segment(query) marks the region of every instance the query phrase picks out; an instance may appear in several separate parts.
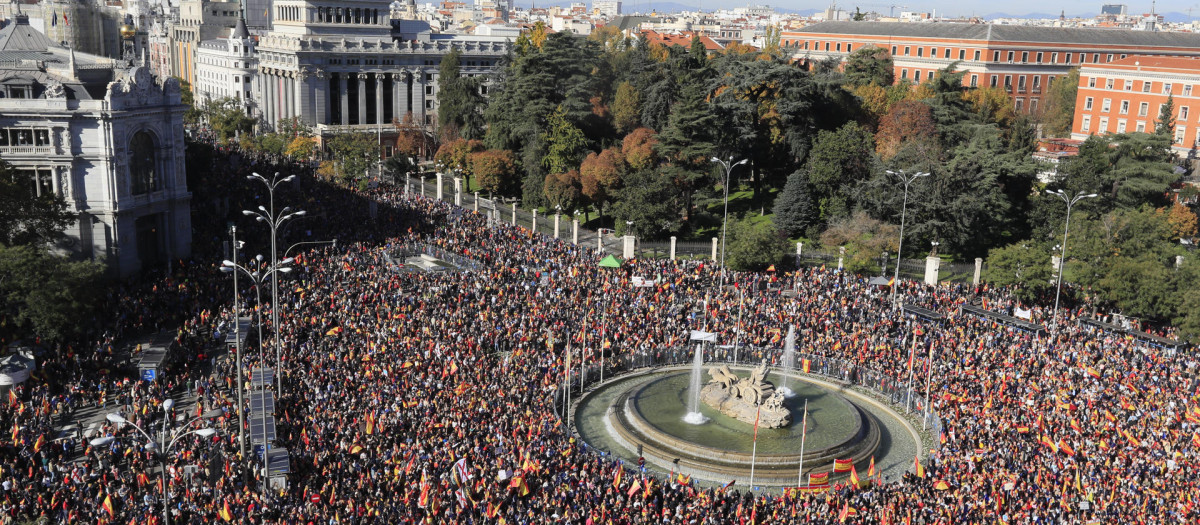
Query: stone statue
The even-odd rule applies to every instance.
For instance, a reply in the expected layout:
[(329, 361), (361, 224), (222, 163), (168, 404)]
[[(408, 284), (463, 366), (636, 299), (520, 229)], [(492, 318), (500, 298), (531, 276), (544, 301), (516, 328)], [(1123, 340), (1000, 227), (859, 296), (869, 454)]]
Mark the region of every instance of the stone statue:
[(748, 378), (740, 378), (725, 365), (709, 369), (709, 374), (712, 379), (701, 391), (700, 396), (704, 402), (726, 415), (751, 424), (757, 420), (760, 426), (768, 428), (776, 428), (788, 425), (791, 421), (790, 411), (783, 405), (784, 398), (766, 378), (768, 371), (765, 359), (758, 367), (752, 370)]

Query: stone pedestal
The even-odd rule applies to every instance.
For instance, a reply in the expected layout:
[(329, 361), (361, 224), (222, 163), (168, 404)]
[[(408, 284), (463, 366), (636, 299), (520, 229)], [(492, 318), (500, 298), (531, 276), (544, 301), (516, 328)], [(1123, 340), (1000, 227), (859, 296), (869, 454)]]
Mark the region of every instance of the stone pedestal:
[(454, 177), (453, 181), (454, 187), (454, 199), (455, 205), (461, 207), (461, 199), (463, 187), (463, 179), (459, 177)]
[(579, 242), (579, 223), (578, 219), (572, 219), (572, 243), (578, 246)]
[(478, 191), (473, 193), (474, 199), (474, 210), (477, 214), (479, 211), (479, 195)]
[(930, 256), (926, 258), (924, 282), (929, 285), (936, 285), (938, 282), (940, 265), (941, 261), (939, 257), (934, 256)]
[(603, 234), (598, 232), (597, 235), (597, 248), (599, 251), (603, 251)]
[(719, 240), (717, 237), (713, 237), (712, 239), (711, 258), (715, 263), (718, 259), (718, 244)]
[(426, 192), (425, 187), (426, 179), (425, 175), (420, 177), (421, 191), (420, 193), (422, 198), (426, 196)]
[(554, 238), (557, 239), (559, 238), (560, 228), (560, 214), (556, 213), (554, 217)]
[(838, 270), (841, 271), (844, 267), (845, 247), (839, 247)]
[(517, 208), (515, 203), (514, 202), (512, 209), (511, 220), (512, 226), (516, 227), (517, 223)]
[(980, 283), (981, 277), (981, 272), (983, 260), (982, 258), (975, 258), (975, 267), (973, 279), (973, 285), (977, 287)]
[(444, 195), (443, 182), (443, 173), (435, 173), (436, 183), (435, 196), (438, 201), (443, 200)]
[(625, 235), (623, 238), (623, 258), (629, 259), (634, 257), (635, 247), (635, 237), (631, 235)]
[(533, 209), (532, 211), (531, 232), (536, 233), (537, 229), (537, 209)]
[(676, 250), (677, 236), (670, 236), (670, 259), (675, 261), (676, 257)]
[(411, 176), (410, 174), (406, 174), (404, 193), (405, 196), (408, 196), (410, 191)]

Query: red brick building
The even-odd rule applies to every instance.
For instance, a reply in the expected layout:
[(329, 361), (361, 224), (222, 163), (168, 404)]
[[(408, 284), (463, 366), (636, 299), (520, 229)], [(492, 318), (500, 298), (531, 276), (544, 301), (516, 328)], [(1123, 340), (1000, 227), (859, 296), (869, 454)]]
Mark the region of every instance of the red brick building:
[(1072, 138), (1083, 139), (1093, 134), (1155, 131), (1162, 106), (1171, 98), (1174, 105), (1173, 147), (1177, 153), (1184, 154), (1196, 144), (1200, 127), (1200, 58), (1153, 56), (1130, 56), (1107, 64), (1089, 65), (1081, 68), (1072, 131)]
[(822, 22), (796, 30), (784, 31), (781, 37), (785, 45), (793, 46), (795, 59), (813, 62), (832, 57), (843, 59), (855, 50), (867, 45), (874, 45), (889, 51), (893, 57), (896, 81), (906, 80), (922, 82), (954, 62), (958, 62), (957, 70), (965, 72), (964, 85), (1006, 87), (1019, 110), (1036, 112), (1047, 85), (1075, 67), (1111, 63), (1136, 55), (1165, 56), (1200, 56), (1200, 34), (1138, 31), (1113, 29), (1070, 28), (953, 23)]

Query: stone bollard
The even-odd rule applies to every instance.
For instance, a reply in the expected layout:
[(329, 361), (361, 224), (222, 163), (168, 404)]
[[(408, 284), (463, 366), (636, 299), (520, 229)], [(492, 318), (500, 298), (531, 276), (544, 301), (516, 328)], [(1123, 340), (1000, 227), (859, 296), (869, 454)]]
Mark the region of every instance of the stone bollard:
[(603, 235), (598, 230), (597, 235), (597, 247), (598, 251), (603, 251)]
[(461, 207), (462, 185), (462, 178), (458, 177), (453, 178), (454, 190), (454, 201), (456, 206)]
[(631, 235), (625, 235), (623, 238), (623, 258), (629, 259), (634, 257), (635, 245), (635, 237)]
[(512, 226), (517, 226), (517, 209), (515, 201), (512, 206), (512, 213), (511, 218)]
[(435, 193), (436, 199), (440, 201), (443, 200), (444, 195), (443, 182), (443, 174), (439, 172), (435, 174), (436, 180), (436, 186)]
[(845, 246), (839, 248), (838, 270), (840, 271), (844, 268)]
[(479, 192), (475, 192), (473, 193), (474, 199), (474, 212), (478, 213), (479, 211)]
[(411, 174), (406, 173), (406, 181), (405, 185), (404, 194), (407, 198), (410, 192)]
[(421, 196), (422, 198), (426, 197), (426, 192), (425, 188), (426, 176), (422, 175), (420, 178), (421, 188)]
[(536, 208), (532, 210), (531, 232), (536, 233), (537, 229), (537, 210)]
[(572, 219), (572, 243), (578, 246), (579, 242), (579, 223), (578, 219)]
[(557, 239), (559, 238), (560, 228), (560, 214), (556, 213), (554, 217), (554, 238)]
[(938, 282), (940, 265), (941, 259), (936, 256), (930, 256), (926, 258), (924, 282), (929, 285), (936, 285)]
[(717, 257), (718, 244), (719, 240), (717, 237), (713, 237), (712, 240), (711, 257), (712, 261), (716, 262), (718, 260)]
[(979, 286), (981, 278), (981, 272), (983, 260), (982, 258), (975, 258), (975, 267), (973, 281), (973, 286)]
[(676, 257), (676, 250), (677, 236), (670, 236), (670, 259), (675, 261)]
[(796, 254), (797, 258), (803, 257), (802, 256), (802, 251), (803, 243), (801, 242), (797, 242), (796, 245)]

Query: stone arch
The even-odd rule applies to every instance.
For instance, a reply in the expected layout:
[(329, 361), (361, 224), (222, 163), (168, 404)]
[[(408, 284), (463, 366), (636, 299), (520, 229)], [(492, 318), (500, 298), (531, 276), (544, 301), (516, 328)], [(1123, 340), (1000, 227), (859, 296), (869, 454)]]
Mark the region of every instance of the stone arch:
[(159, 142), (158, 137), (151, 131), (147, 129), (140, 129), (131, 135), (127, 149), (131, 194), (138, 195), (149, 193), (161, 189), (159, 162), (158, 156)]

